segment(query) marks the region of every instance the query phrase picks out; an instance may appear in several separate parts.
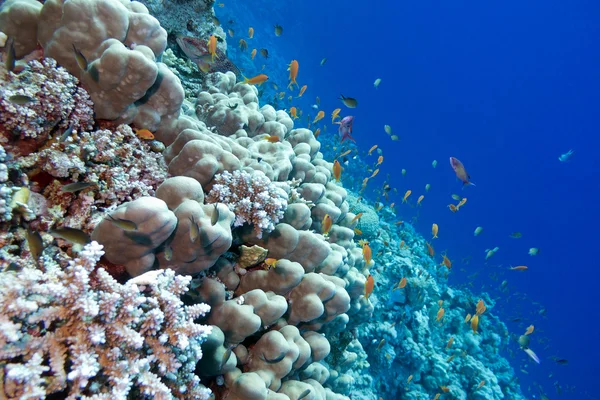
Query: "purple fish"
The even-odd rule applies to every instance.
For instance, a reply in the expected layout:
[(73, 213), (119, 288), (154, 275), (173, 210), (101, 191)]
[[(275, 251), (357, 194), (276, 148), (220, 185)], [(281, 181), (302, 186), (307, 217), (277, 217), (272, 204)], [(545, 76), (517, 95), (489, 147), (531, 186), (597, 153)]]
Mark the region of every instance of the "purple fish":
[(461, 161), (454, 157), (450, 157), (450, 163), (458, 178), (463, 182), (463, 186), (465, 185), (469, 185), (476, 186), (471, 182), (470, 181), (470, 177)]
[(355, 142), (356, 142), (354, 138), (351, 136), (352, 132), (353, 123), (354, 117), (352, 116), (346, 116), (341, 120), (340, 125), (338, 132), (341, 138), (341, 141), (343, 144), (344, 140), (349, 139)]

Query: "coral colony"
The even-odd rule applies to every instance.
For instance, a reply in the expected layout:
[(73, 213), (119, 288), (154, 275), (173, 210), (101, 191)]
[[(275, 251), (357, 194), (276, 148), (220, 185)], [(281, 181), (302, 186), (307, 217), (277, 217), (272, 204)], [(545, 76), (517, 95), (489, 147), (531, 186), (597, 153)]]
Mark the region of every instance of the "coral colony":
[[(257, 87), (239, 82), (234, 72), (195, 72), (197, 89), (190, 98), (190, 81), (180, 82), (181, 71), (196, 67), (167, 49), (167, 32), (142, 3), (125, 0), (77, 0), (61, 1), (6, 0), (0, 8), (0, 44), (4, 46), (0, 77), (0, 398), (40, 400), (50, 395), (72, 399), (342, 399), (413, 398), (430, 398), (441, 392), (463, 399), (523, 398), (507, 361), (498, 354), (509, 338), (505, 326), (489, 312), (495, 304), (486, 297), (487, 313), (470, 294), (448, 287), (443, 273), (426, 251), (425, 241), (407, 225), (398, 230), (333, 178), (331, 161), (324, 159), (313, 130), (296, 127), (288, 112), (260, 104)], [(224, 32), (213, 24), (213, 8), (178, 4), (164, 12), (202, 13), (200, 32)], [(375, 256), (369, 266), (365, 261), (366, 246)], [(322, 222), (331, 219), (333, 224), (323, 236)], [(478, 324), (463, 322), (468, 313), (476, 316)], [(219, 43), (218, 54), (225, 54), (225, 43)]]

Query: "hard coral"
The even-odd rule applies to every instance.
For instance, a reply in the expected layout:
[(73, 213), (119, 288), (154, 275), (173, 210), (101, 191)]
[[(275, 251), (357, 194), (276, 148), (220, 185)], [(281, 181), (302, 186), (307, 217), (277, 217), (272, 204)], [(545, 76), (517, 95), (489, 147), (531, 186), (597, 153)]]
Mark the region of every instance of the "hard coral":
[(224, 203), (237, 215), (233, 226), (240, 226), (246, 223), (252, 224), (256, 235), (260, 238), (263, 231), (271, 232), (279, 220), (283, 218), (287, 205), (287, 194), (274, 185), (261, 171), (255, 171), (251, 174), (245, 171), (237, 171), (231, 173), (226, 171), (215, 176), (215, 183), (207, 197), (208, 203), (219, 202)]
[[(50, 133), (57, 127), (65, 129), (71, 126), (75, 131), (90, 130), (93, 125), (93, 105), (87, 92), (82, 88), (78, 86), (78, 80), (61, 67), (57, 66), (56, 61), (50, 58), (29, 61), (28, 67), (18, 75), (5, 70), (3, 64), (0, 68), (0, 74), (4, 77), (0, 81), (0, 139), (10, 153), (17, 155), (27, 153), (27, 147), (21, 143), (17, 146), (12, 144), (15, 139), (32, 139), (38, 144), (47, 139)], [(22, 95), (29, 97), (31, 101), (21, 105), (11, 102), (11, 96)]]
[(103, 269), (95, 266), (103, 253), (102, 247), (95, 241), (85, 247), (78, 258), (70, 261), (64, 267), (44, 258), (45, 273), (31, 265), (18, 272), (0, 272), (0, 359), (4, 383), (0, 397), (41, 399), (54, 392), (73, 398), (117, 399), (136, 398), (171, 399), (207, 399), (211, 392), (202, 386), (194, 371), (197, 361), (203, 356), (200, 345), (210, 333), (211, 327), (195, 324), (192, 320), (210, 311), (208, 306), (200, 304), (185, 307), (179, 298), (188, 288), (191, 278), (176, 275), (170, 270), (157, 271), (140, 276), (124, 285), (119, 284)]

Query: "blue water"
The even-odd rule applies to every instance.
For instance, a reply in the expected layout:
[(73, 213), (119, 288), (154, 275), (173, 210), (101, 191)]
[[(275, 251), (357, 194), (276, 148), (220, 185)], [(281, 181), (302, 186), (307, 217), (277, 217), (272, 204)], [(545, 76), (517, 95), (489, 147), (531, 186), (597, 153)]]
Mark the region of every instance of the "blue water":
[[(588, 1), (425, 2), (421, 1), (267, 1), (231, 3), (215, 10), (222, 21), (234, 17), (237, 33), (252, 25), (256, 32), (250, 47), (268, 47), (271, 57), (264, 62), (259, 54), (246, 76), (261, 72), (262, 63), (271, 79), (283, 89), (287, 82), (286, 64), (295, 58), (301, 64), (297, 82), (309, 85), (304, 97), (292, 104), (315, 117), (310, 107), (319, 95), (327, 123), (332, 109), (342, 107), (342, 115), (355, 115), (354, 135), (362, 153), (377, 143), (386, 157), (375, 184), (370, 184), (365, 196), (372, 199), (388, 173), (390, 185), (399, 191), (393, 200), (399, 205), (403, 192), (412, 189), (412, 205), (420, 194), (426, 194), (421, 208), (397, 205), (399, 216), (408, 221), (417, 216), (415, 228), (429, 240), (432, 222), (440, 226), (439, 238), (433, 243), (438, 251), (447, 250), (455, 265), (450, 276), (451, 285), (469, 285), (474, 292), (489, 291), (499, 304), (492, 312), (502, 316), (512, 334), (521, 335), (529, 324), (536, 325), (530, 346), (541, 357), (542, 365), (534, 365), (514, 343), (508, 356), (526, 396), (539, 399), (538, 383), (550, 398), (575, 399), (598, 398), (594, 380), (600, 355), (597, 289), (600, 278), (597, 240), (600, 171), (596, 152), (600, 150), (600, 54), (598, 50), (600, 3)], [(448, 162), (450, 155), (461, 159), (477, 186), (462, 189)], [(459, 213), (451, 213), (446, 207), (453, 192), (469, 199)], [(337, 99), (340, 93), (357, 99), (360, 105), (354, 110), (345, 109)], [(560, 163), (557, 156), (573, 148), (575, 152), (570, 162)], [(382, 126), (389, 123), (401, 141), (391, 141)], [(498, 252), (486, 263), (484, 250), (498, 246)], [(274, 37), (273, 24), (284, 26), (282, 37)], [(528, 265), (526, 272), (508, 271), (509, 266)], [(557, 365), (551, 357), (568, 359), (568, 365)], [(535, 258), (528, 255), (530, 246), (541, 250)], [(479, 237), (472, 235), (478, 225), (485, 229)], [(333, 135), (336, 126), (328, 123), (327, 135)], [(522, 232), (522, 239), (508, 237), (514, 231)], [(372, 86), (377, 77), (383, 79), (378, 90)], [(502, 280), (507, 280), (507, 291), (499, 290)], [(239, 38), (227, 39), (232, 48)], [(431, 191), (424, 193), (426, 184), (431, 183)]]

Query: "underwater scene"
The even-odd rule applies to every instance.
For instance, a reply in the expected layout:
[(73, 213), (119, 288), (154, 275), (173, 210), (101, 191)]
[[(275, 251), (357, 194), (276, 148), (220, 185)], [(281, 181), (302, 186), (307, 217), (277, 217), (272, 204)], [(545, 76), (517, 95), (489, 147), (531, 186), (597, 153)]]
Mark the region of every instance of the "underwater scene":
[(600, 325), (596, 294), (600, 275), (597, 261), (600, 190), (600, 134), (600, 3), (585, 1), (459, 1), (119, 0), (0, 0), (0, 399), (433, 400), (536, 399), (597, 400)]

